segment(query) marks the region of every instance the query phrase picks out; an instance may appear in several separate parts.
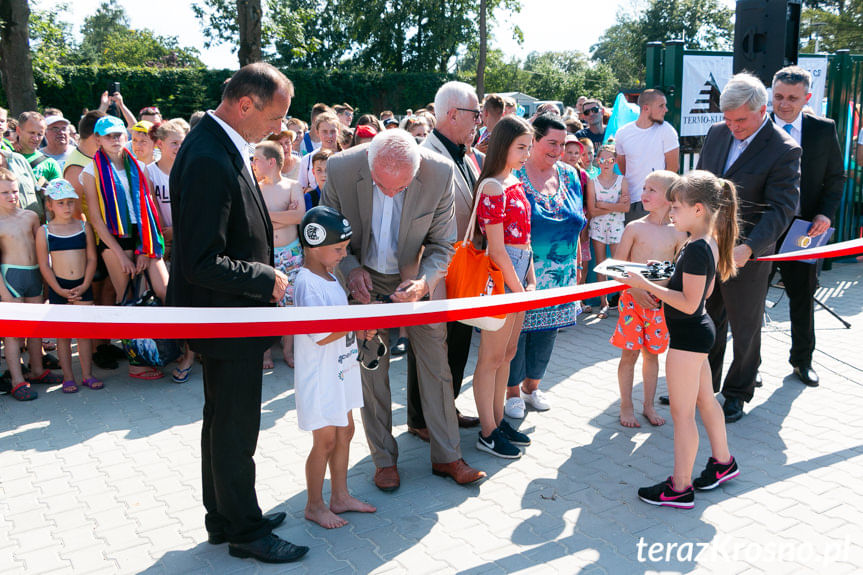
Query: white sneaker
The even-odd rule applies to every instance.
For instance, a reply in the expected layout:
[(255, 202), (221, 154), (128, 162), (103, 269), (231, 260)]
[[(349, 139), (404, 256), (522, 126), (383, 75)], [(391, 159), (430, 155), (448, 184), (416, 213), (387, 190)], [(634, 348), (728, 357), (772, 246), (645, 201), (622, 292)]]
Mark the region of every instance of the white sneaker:
[(514, 397), (506, 400), (504, 412), (507, 417), (514, 419), (521, 419), (525, 417), (525, 408), (526, 410), (525, 401), (519, 397)]
[(549, 410), (551, 406), (542, 390), (537, 389), (533, 393), (529, 394), (525, 393), (522, 389), (521, 396), (525, 403), (530, 405), (538, 411), (544, 411)]

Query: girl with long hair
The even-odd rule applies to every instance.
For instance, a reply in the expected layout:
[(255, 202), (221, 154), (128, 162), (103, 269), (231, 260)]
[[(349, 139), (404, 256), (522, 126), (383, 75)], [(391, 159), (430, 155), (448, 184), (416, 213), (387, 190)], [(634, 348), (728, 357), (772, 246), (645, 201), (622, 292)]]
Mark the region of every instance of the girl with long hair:
[[(738, 465), (728, 448), (723, 410), (714, 396), (708, 355), (716, 336), (715, 325), (705, 309), (705, 301), (715, 287), (716, 278), (723, 282), (737, 274), (732, 253), (739, 233), (737, 218), (737, 193), (731, 181), (718, 178), (709, 172), (698, 170), (687, 174), (668, 189), (667, 196), (672, 203), (670, 214), (676, 229), (688, 233), (689, 239), (679, 254), (674, 271), (666, 288), (654, 283), (635, 273), (619, 280), (631, 287), (646, 289), (665, 303), (665, 314), (670, 340), (666, 364), (666, 373), (671, 413), (674, 425), (674, 473), (665, 482), (639, 489), (638, 494), (643, 501), (655, 505), (688, 508), (694, 507), (694, 489), (709, 490), (739, 475)], [(695, 418), (696, 406), (699, 411), (711, 445), (712, 454), (701, 476), (692, 481), (692, 471), (697, 454), (699, 438)], [(697, 381), (693, 383), (693, 374), (697, 374)]]
[[(533, 129), (525, 120), (514, 116), (507, 116), (496, 125), (489, 139), (489, 149), (474, 192), (475, 209), (480, 230), (486, 237), (489, 257), (502, 270), (506, 292), (534, 291), (536, 284), (530, 240), (531, 207), (524, 190), (524, 184), (512, 173), (524, 165), (530, 155), (533, 138)], [(510, 362), (515, 354), (525, 312), (508, 314), (502, 329), (482, 332), (473, 383), (474, 393), (481, 426), (476, 448), (500, 457), (513, 459), (521, 456), (521, 451), (516, 445), (530, 445), (530, 439), (510, 426), (504, 419), (504, 402), (509, 374)]]

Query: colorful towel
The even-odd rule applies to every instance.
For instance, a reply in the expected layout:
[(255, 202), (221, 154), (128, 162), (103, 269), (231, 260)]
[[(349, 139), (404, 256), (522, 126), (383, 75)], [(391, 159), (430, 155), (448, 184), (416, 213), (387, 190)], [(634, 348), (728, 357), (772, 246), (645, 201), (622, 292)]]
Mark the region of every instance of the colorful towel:
[[(144, 254), (152, 258), (161, 258), (164, 252), (164, 240), (160, 232), (158, 213), (145, 176), (141, 167), (128, 150), (123, 148), (123, 158), (131, 197), (139, 224), (139, 236), (135, 254)], [(107, 155), (99, 148), (93, 159), (96, 175), (96, 183), (101, 214), (109, 230), (114, 237), (126, 238), (130, 237), (131, 221), (126, 195), (122, 192), (118, 174)]]

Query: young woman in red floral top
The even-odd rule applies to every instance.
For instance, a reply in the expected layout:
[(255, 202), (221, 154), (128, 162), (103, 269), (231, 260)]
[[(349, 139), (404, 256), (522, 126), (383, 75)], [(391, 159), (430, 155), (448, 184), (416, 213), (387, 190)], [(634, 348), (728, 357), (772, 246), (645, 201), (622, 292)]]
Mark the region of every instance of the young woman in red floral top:
[[(507, 116), (496, 125), (489, 139), (488, 152), (474, 193), (479, 227), (486, 238), (488, 253), (493, 262), (502, 270), (507, 293), (534, 290), (536, 285), (530, 239), (530, 207), (521, 181), (511, 173), (522, 167), (530, 155), (533, 139), (533, 130), (526, 121), (515, 116)], [(474, 394), (481, 425), (477, 448), (500, 457), (513, 459), (522, 456), (518, 446), (530, 445), (530, 439), (510, 426), (503, 418), (504, 403), (510, 363), (515, 354), (525, 312), (508, 314), (503, 327), (497, 331), (483, 331), (473, 381)]]

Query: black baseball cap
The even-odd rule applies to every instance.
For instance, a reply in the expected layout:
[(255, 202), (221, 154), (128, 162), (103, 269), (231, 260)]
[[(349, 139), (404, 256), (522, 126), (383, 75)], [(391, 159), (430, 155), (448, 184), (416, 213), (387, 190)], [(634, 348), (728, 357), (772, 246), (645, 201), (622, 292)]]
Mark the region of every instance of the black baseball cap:
[(340, 212), (329, 206), (316, 206), (306, 212), (301, 222), (300, 229), (300, 239), (304, 246), (311, 247), (319, 247), (338, 243), (350, 239), (352, 235), (352, 229), (350, 223)]

